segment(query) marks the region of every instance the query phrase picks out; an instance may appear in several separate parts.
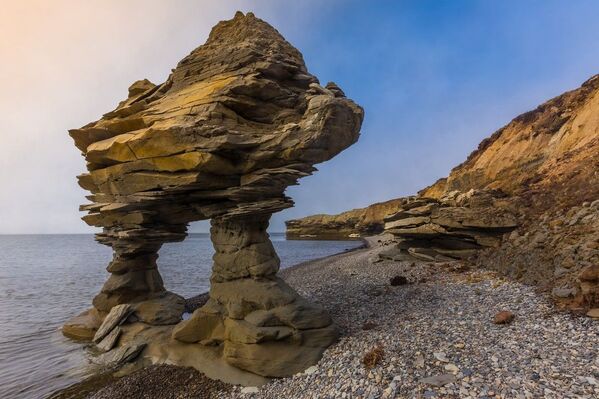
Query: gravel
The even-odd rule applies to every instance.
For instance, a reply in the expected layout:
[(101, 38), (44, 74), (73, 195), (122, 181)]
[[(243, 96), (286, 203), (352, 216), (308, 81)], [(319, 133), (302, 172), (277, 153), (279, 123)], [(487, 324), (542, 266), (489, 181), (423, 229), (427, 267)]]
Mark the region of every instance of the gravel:
[[(93, 399), (117, 398), (305, 398), (599, 398), (599, 323), (591, 319), (556, 310), (548, 297), (532, 287), (505, 280), (493, 272), (482, 270), (471, 271), (454, 264), (431, 264), (408, 262), (378, 261), (377, 253), (385, 248), (386, 238), (376, 237), (369, 240), (373, 247), (302, 264), (280, 271), (281, 276), (303, 296), (326, 307), (338, 325), (342, 335), (339, 342), (329, 348), (317, 365), (293, 377), (275, 380), (260, 388), (229, 386), (210, 380), (193, 370), (168, 366), (153, 367), (124, 378), (97, 393)], [(372, 369), (365, 368), (364, 355), (379, 346), (385, 355)], [(506, 309), (516, 316), (510, 324), (498, 325), (493, 323), (494, 315)], [(406, 277), (407, 284), (393, 286), (389, 283), (396, 276)]]
[[(371, 249), (356, 251), (307, 263), (281, 271), (282, 277), (305, 297), (326, 307), (338, 324), (342, 334), (340, 341), (328, 349), (319, 363), (309, 372), (274, 381), (253, 392), (241, 393), (241, 387), (234, 387), (231, 392), (217, 394), (221, 398), (553, 398), (599, 398), (599, 323), (591, 319), (555, 310), (549, 298), (532, 287), (508, 281), (489, 271), (467, 271), (454, 265), (388, 261), (374, 262), (376, 255), (384, 246), (379, 245)], [(366, 369), (362, 362), (364, 355), (379, 345), (384, 349), (384, 359), (372, 369)], [(497, 325), (492, 322), (496, 313), (509, 309), (516, 317), (509, 325)], [(410, 284), (391, 287), (389, 282), (394, 276), (405, 276)], [(373, 328), (362, 329), (366, 323)]]
[(215, 397), (217, 392), (223, 394), (230, 390), (230, 386), (220, 382), (209, 379), (195, 369), (165, 365), (151, 366), (133, 373), (120, 379), (95, 393), (89, 399), (112, 399), (116, 398), (139, 399), (159, 398), (164, 399), (209, 399)]

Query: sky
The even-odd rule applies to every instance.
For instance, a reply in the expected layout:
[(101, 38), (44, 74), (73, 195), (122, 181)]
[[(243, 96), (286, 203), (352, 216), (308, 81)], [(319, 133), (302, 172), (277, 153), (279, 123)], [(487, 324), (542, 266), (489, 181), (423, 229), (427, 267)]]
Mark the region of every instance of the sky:
[[(297, 206), (272, 216), (271, 231), (284, 231), (284, 220), (320, 213), (335, 213), (414, 193), (444, 176), (483, 140), (514, 117), (567, 90), (573, 89), (599, 71), (599, 1), (506, 0), (500, 1), (370, 1), (334, 0), (270, 1), (98, 0), (0, 1), (0, 234), (65, 233), (88, 233), (96, 231), (80, 220), (79, 204), (86, 203), (85, 192), (77, 186), (75, 176), (85, 171), (85, 162), (66, 131), (96, 120), (127, 96), (128, 85), (144, 77), (161, 84), (178, 61), (206, 40), (211, 27), (221, 20), (232, 18), (236, 10), (251, 11), (277, 28), (285, 38), (302, 52), (309, 70), (323, 82), (333, 81), (366, 110), (360, 141), (327, 163), (317, 165), (319, 171), (287, 190)], [(191, 231), (206, 231), (207, 222), (192, 224)]]

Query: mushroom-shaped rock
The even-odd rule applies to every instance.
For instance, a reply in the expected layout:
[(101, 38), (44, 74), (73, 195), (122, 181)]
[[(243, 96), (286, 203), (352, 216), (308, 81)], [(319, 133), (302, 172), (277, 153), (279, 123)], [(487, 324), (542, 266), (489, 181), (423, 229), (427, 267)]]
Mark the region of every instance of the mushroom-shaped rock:
[(193, 345), (221, 345), (225, 360), (235, 366), (263, 376), (289, 376), (316, 362), (324, 349), (334, 341), (336, 334), (330, 319), (324, 310), (301, 299), (296, 292), (276, 276), (279, 260), (266, 231), (271, 214), (294, 205), (284, 194), (285, 189), (316, 170), (313, 165), (330, 159), (357, 141), (364, 111), (347, 97), (336, 84), (319, 85), (318, 79), (308, 72), (301, 54), (272, 27), (252, 14), (237, 13), (234, 19), (221, 22), (214, 27), (206, 43), (193, 51), (179, 63), (164, 83), (155, 85), (146, 80), (135, 82), (129, 89), (128, 98), (100, 119), (69, 133), (86, 159), (88, 172), (78, 177), (80, 185), (91, 192), (91, 204), (80, 207), (89, 213), (83, 218), (88, 224), (103, 228), (96, 240), (113, 248), (114, 257), (107, 270), (112, 274), (92, 303), (100, 314), (105, 314), (118, 304), (130, 303), (139, 309), (144, 301), (160, 301), (165, 291), (156, 263), (158, 250), (163, 243), (184, 240), (188, 222), (211, 218), (211, 237), (215, 250), (209, 302), (173, 329), (172, 338)]

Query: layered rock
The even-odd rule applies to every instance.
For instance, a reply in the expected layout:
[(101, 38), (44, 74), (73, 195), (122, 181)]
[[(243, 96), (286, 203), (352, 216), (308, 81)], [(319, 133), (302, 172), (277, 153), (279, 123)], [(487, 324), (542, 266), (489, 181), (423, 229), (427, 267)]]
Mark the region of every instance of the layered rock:
[[(272, 376), (290, 375), (314, 362), (335, 337), (331, 321), (323, 310), (304, 301), (276, 275), (279, 261), (266, 232), (270, 215), (293, 205), (292, 200), (284, 195), (285, 188), (316, 170), (312, 165), (328, 160), (357, 140), (364, 112), (333, 83), (323, 86), (307, 71), (301, 54), (273, 28), (252, 14), (237, 13), (233, 20), (221, 22), (213, 28), (207, 42), (182, 60), (163, 84), (155, 85), (146, 80), (135, 82), (129, 89), (129, 97), (100, 119), (70, 133), (87, 162), (88, 173), (79, 176), (80, 185), (91, 192), (89, 205), (81, 206), (88, 214), (82, 218), (90, 225), (103, 228), (96, 240), (113, 248), (115, 256), (107, 269), (111, 275), (93, 301), (94, 311), (87, 313), (99, 320), (117, 304), (133, 304), (137, 318), (147, 324), (160, 325), (177, 323), (184, 309), (180, 298), (166, 291), (156, 265), (158, 251), (163, 243), (184, 240), (188, 222), (205, 219), (212, 219), (211, 237), (216, 249), (209, 302), (176, 327), (172, 337), (190, 345), (222, 345), (228, 363), (261, 375)], [(271, 315), (264, 321), (256, 320), (256, 311)], [(80, 318), (77, 326), (85, 325)]]
[(483, 248), (496, 248), (500, 246), (503, 234), (511, 231), (519, 225), (504, 198), (496, 192), (471, 190), (467, 193), (452, 192), (439, 199), (416, 197), (405, 198), (403, 207), (397, 212), (386, 217), (385, 231), (396, 236), (397, 246), (383, 252), (379, 255), (384, 258), (398, 260), (407, 260), (414, 258), (425, 261), (443, 261), (470, 258)]
[[(467, 193), (471, 190), (501, 193), (506, 197), (499, 202), (517, 218), (518, 228), (502, 239), (500, 247), (479, 245), (475, 262), (481, 267), (492, 268), (525, 282), (539, 285), (552, 292), (555, 298), (575, 307), (599, 306), (599, 289), (597, 284), (588, 280), (585, 271), (599, 262), (599, 239), (597, 235), (597, 201), (599, 197), (599, 76), (588, 79), (581, 87), (549, 100), (532, 111), (522, 114), (484, 140), (465, 162), (453, 169), (449, 176), (418, 192), (418, 198), (429, 203), (434, 199), (441, 203), (452, 192)], [(305, 232), (329, 231), (330, 220), (348, 219), (346, 213), (341, 215), (308, 217), (289, 225), (294, 234), (306, 225)], [(417, 223), (417, 218), (398, 223)], [(418, 217), (431, 217), (426, 213)], [(498, 243), (496, 237), (489, 242)]]
[(438, 198), (451, 191), (456, 190), (466, 192), (472, 189), (496, 189), (513, 196), (519, 196), (533, 212), (578, 206), (586, 201), (590, 202), (599, 198), (599, 189), (597, 172), (599, 165), (599, 74), (584, 82), (581, 87), (549, 100), (532, 111), (522, 114), (481, 142), (476, 150), (470, 154), (466, 161), (451, 170), (449, 176), (422, 190), (419, 195)]
[(339, 240), (358, 238), (362, 236), (374, 235), (383, 232), (385, 223), (384, 219), (387, 215), (397, 212), (405, 201), (401, 198), (380, 203), (376, 203), (364, 208), (355, 209), (335, 215), (328, 215), (322, 214), (309, 216), (304, 218), (285, 221), (287, 239), (330, 239)]

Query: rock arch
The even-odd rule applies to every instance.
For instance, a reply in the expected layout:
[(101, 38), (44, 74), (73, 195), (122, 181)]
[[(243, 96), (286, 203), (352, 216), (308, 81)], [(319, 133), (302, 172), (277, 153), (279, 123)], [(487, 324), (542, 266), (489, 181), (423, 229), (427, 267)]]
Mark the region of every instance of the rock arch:
[(93, 300), (94, 308), (65, 326), (64, 332), (92, 330), (114, 306), (128, 303), (147, 311), (136, 311), (141, 322), (151, 325), (169, 324), (176, 316), (181, 300), (174, 294), (166, 292), (156, 265), (157, 253), (163, 243), (184, 240), (188, 222), (211, 219), (211, 237), (215, 250), (209, 301), (188, 320), (178, 323), (171, 331), (173, 341), (190, 345), (219, 346), (227, 364), (264, 376), (280, 376), (292, 374), (316, 362), (322, 352), (335, 338), (335, 329), (326, 311), (307, 302), (276, 276), (279, 260), (266, 231), (271, 214), (294, 205), (284, 194), (285, 189), (316, 170), (312, 165), (328, 160), (357, 140), (364, 112), (332, 82), (323, 87), (307, 70), (301, 54), (272, 27), (252, 14), (237, 13), (234, 19), (221, 22), (214, 27), (207, 42), (182, 60), (163, 84), (155, 85), (146, 80), (135, 82), (129, 89), (129, 97), (101, 119), (69, 132), (86, 159), (88, 172), (78, 177), (80, 186), (91, 192), (91, 204), (80, 207), (89, 213), (82, 218), (89, 224), (103, 228), (96, 240), (113, 248), (114, 257), (107, 270), (112, 274)]

